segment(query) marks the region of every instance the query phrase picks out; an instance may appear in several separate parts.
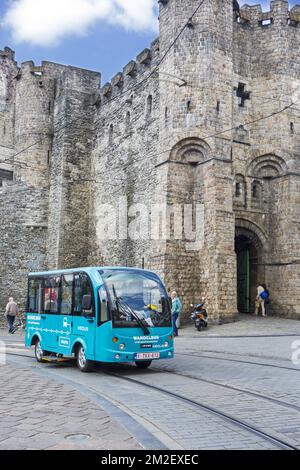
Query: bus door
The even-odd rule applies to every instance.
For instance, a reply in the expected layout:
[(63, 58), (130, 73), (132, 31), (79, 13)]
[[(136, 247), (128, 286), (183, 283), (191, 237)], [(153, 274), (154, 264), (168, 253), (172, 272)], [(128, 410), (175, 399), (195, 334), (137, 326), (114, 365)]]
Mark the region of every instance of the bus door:
[(67, 355), (71, 354), (71, 340), (73, 320), (72, 312), (73, 292), (73, 282), (74, 278), (73, 274), (63, 274), (61, 278), (61, 302), (59, 324), (58, 328), (59, 332), (58, 342), (61, 353)]
[[(108, 323), (110, 319), (110, 317), (107, 290), (103, 284), (98, 291), (98, 311), (96, 332), (95, 359), (99, 361), (105, 360), (104, 354), (106, 349), (110, 347), (112, 335), (111, 331), (111, 327)], [(107, 324), (107, 326), (104, 325)]]
[(95, 349), (94, 351), (95, 343), (95, 330), (96, 326), (95, 309), (95, 301), (91, 282), (87, 274), (83, 273), (79, 273), (74, 275), (74, 300), (73, 309), (72, 330), (73, 340), (77, 338), (82, 338), (84, 343), (86, 344), (86, 357), (92, 360), (94, 359)]
[(42, 325), (42, 344), (44, 349), (55, 352), (58, 347), (58, 334), (59, 302), (60, 280), (60, 276), (55, 277), (51, 277), (44, 280), (44, 312), (41, 316), (42, 320), (41, 327)]

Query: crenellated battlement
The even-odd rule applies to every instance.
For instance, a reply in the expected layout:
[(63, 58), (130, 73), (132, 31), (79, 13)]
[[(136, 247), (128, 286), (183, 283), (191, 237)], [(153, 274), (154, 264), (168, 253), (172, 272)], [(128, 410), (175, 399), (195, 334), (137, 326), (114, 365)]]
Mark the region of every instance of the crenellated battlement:
[(99, 94), (99, 99), (109, 99), (114, 93), (119, 92), (126, 87), (128, 83), (137, 79), (143, 75), (147, 70), (150, 71), (153, 65), (157, 59), (159, 55), (159, 40), (158, 38), (151, 43), (150, 48), (145, 48), (142, 52), (137, 55), (135, 60), (131, 60), (128, 64), (125, 65), (122, 72), (118, 72), (113, 78), (100, 89)]
[(270, 7), (269, 11), (263, 12), (261, 4), (253, 5), (248, 5), (246, 4), (240, 7), (239, 12), (236, 12), (237, 20), (241, 25), (249, 24), (253, 27), (265, 27), (273, 25), (288, 26), (298, 27), (300, 23), (300, 5), (296, 5), (289, 10), (289, 2), (286, 0), (272, 0), (270, 3)]
[(99, 72), (92, 71), (72, 66), (46, 61), (42, 61), (40, 65), (36, 65), (33, 61), (26, 61), (21, 64), (17, 78), (19, 80), (29, 82), (41, 88), (50, 89), (56, 86), (57, 80), (62, 79), (62, 83), (69, 76), (69, 82), (73, 82), (75, 87), (79, 86), (80, 87), (86, 88), (86, 93), (91, 93), (91, 88), (96, 89), (100, 87), (101, 75)]
[(10, 48), (6, 46), (4, 49), (5, 50), (0, 50), (0, 57), (3, 58), (7, 58), (12, 61), (15, 62), (15, 52)]
[(33, 76), (40, 78), (44, 75), (45, 71), (43, 66), (36, 66), (34, 62), (32, 61), (25, 61), (27, 62), (23, 62), (20, 66), (20, 77)]

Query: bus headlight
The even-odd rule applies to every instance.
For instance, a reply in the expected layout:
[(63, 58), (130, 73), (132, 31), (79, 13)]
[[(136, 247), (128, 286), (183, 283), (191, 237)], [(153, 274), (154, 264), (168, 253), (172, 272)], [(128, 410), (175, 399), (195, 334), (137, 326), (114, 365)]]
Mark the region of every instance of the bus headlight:
[(116, 356), (115, 354), (115, 359), (120, 359), (120, 355), (118, 353)]
[(124, 350), (125, 348), (125, 344), (120, 344), (119, 347), (120, 350)]
[(164, 344), (164, 348), (165, 346), (167, 348), (169, 345), (170, 344), (166, 341)]
[(118, 342), (118, 338), (116, 337), (115, 336), (112, 340), (113, 343), (117, 343)]

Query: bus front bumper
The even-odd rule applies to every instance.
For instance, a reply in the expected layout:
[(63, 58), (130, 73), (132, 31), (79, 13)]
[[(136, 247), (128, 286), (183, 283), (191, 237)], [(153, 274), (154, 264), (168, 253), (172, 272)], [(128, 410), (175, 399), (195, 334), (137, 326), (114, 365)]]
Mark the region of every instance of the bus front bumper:
[(105, 359), (108, 362), (130, 362), (155, 360), (166, 359), (170, 359), (174, 357), (174, 352), (173, 348), (168, 348), (168, 349), (156, 351), (149, 351), (133, 352), (113, 350), (107, 350), (107, 356), (110, 356)]

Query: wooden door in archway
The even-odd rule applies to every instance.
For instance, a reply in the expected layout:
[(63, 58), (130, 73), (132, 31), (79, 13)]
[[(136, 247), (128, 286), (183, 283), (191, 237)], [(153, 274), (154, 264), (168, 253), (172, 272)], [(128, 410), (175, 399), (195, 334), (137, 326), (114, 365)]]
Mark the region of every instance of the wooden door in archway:
[(241, 313), (250, 313), (250, 252), (247, 248), (237, 253), (237, 293), (238, 311)]

